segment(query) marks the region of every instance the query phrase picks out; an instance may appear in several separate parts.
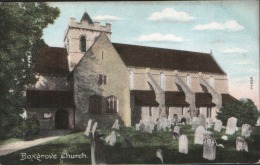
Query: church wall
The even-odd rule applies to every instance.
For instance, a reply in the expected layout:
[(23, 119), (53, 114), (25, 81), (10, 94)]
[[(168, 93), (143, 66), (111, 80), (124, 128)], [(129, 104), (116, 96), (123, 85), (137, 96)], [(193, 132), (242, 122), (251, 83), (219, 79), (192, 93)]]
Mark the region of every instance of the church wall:
[[(129, 81), (129, 73), (107, 37), (105, 35), (101, 35), (101, 36), (82, 59), (74, 71), (74, 87), (76, 110), (76, 127), (82, 129), (86, 128), (87, 122), (89, 118), (95, 117), (96, 120), (105, 125), (107, 123), (113, 123), (114, 119), (118, 118), (127, 126), (131, 126), (130, 96)], [(102, 108), (102, 115), (91, 115), (88, 110), (89, 104), (89, 97), (95, 94), (101, 95), (103, 97)], [(106, 115), (105, 103), (106, 105), (105, 98), (112, 95), (118, 98), (118, 113), (111, 115)], [(98, 85), (98, 80), (99, 74), (106, 75), (107, 79), (107, 85)]]

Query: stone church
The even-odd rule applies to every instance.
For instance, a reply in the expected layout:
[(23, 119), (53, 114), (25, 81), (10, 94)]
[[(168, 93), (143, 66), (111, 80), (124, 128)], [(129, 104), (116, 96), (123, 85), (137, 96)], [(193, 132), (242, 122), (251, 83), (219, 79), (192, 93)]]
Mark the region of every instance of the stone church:
[(100, 126), (110, 127), (117, 118), (126, 126), (130, 126), (142, 120), (156, 119), (160, 117), (172, 118), (174, 114), (179, 115), (179, 119), (187, 113), (193, 116), (203, 113), (206, 117), (215, 119), (216, 113), (222, 105), (223, 105), (236, 99), (229, 94), (227, 75), (214, 58), (211, 53), (204, 53), (160, 48), (114, 43), (111, 42), (111, 24), (108, 23), (104, 26), (97, 22), (93, 22), (89, 15), (85, 12), (79, 23), (75, 18), (71, 18), (64, 35), (64, 48), (52, 47), (47, 47), (40, 49), (38, 55), (39, 59), (34, 65), (34, 70), (37, 74), (39, 79), (37, 83), (28, 89), (26, 93), (27, 101), (27, 111), (29, 115), (36, 115), (40, 121), (42, 129), (85, 129), (89, 118), (96, 120)]

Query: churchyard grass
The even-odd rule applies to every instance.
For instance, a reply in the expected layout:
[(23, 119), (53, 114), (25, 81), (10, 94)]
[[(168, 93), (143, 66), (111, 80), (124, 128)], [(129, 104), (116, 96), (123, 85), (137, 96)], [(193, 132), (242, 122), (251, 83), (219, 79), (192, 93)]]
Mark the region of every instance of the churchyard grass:
[[(249, 152), (236, 151), (236, 137), (241, 136), (241, 128), (233, 135), (228, 135), (228, 141), (221, 140), (221, 136), (226, 134), (224, 129), (219, 133), (214, 131), (213, 128), (207, 129), (215, 134), (214, 136), (218, 144), (223, 144), (225, 148), (217, 147), (216, 154), (216, 159), (212, 161), (207, 160), (202, 158), (203, 146), (200, 144), (194, 144), (194, 133), (191, 129), (191, 126), (181, 126), (180, 130), (180, 134), (184, 134), (187, 135), (189, 142), (189, 147), (188, 154), (182, 154), (178, 152), (178, 142), (169, 131), (161, 131), (158, 133), (144, 133), (139, 131), (135, 131), (135, 128), (120, 127), (120, 130), (113, 129), (120, 136), (117, 136), (117, 142), (115, 146), (105, 145), (105, 157), (108, 164), (126, 163), (131, 164), (152, 164), (157, 163), (155, 155), (157, 149), (162, 149), (165, 163), (256, 163), (260, 158), (260, 127), (254, 127), (251, 136), (252, 137), (244, 138), (248, 144)], [(85, 159), (64, 159), (63, 164), (91, 164), (90, 151), (90, 139), (84, 135), (83, 132), (79, 132), (63, 136), (55, 140), (30, 148), (12, 153), (8, 155), (0, 157), (0, 163), (5, 164), (59, 164), (60, 162), (59, 158), (54, 160), (42, 160), (42, 162), (26, 160), (21, 161), (21, 153), (34, 154), (32, 153), (48, 154), (55, 153), (60, 157), (61, 154), (66, 151), (71, 154), (77, 154), (84, 153), (89, 157)], [(124, 140), (125, 136), (133, 142), (133, 147), (128, 147)], [(105, 129), (100, 130), (105, 134), (104, 138), (111, 133), (112, 129)]]

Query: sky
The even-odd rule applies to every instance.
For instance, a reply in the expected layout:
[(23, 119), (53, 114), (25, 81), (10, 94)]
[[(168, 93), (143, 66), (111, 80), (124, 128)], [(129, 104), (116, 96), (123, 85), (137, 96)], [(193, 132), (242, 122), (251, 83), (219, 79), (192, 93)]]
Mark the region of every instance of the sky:
[(85, 11), (89, 14), (93, 21), (99, 22), (103, 25), (110, 22), (112, 25), (112, 42), (165, 48), (191, 51), (209, 53), (212, 51), (213, 56), (228, 76), (229, 82), (229, 91), (231, 95), (238, 99), (245, 98), (249, 98), (255, 102), (259, 109), (259, 22), (259, 1), (255, 0), (242, 1), (168, 1), (160, 2), (156, 1), (148, 2), (139, 2), (135, 1), (121, 2), (48, 2), (50, 6), (60, 8), (60, 17), (55, 20), (54, 24), (48, 26), (44, 31), (43, 39), (49, 46), (60, 47), (64, 47), (63, 38), (70, 18), (74, 16), (79, 22)]

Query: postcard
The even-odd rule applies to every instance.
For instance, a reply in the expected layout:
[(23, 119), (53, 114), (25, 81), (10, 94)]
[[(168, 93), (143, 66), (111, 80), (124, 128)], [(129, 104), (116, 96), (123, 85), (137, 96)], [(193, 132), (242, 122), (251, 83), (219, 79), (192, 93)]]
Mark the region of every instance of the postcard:
[(100, 2), (96, 1), (88, 2), (4, 2), (0, 3), (0, 80), (1, 84), (0, 103), (0, 165), (45, 164), (183, 164), (260, 163), (259, 52), (259, 0), (243, 1), (154, 1), (150, 2), (138, 1)]

